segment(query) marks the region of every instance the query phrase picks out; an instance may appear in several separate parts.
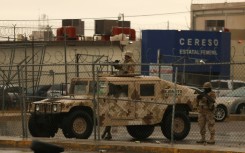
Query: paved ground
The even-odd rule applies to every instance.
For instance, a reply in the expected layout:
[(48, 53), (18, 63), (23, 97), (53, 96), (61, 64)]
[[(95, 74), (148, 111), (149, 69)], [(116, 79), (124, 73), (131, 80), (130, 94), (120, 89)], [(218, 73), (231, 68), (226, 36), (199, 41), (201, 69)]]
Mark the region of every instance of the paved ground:
[[(31, 149), (27, 149), (15, 148), (0, 148), (0, 153), (34, 153)], [(80, 152), (82, 151), (66, 151), (64, 152), (62, 153), (82, 153)], [(82, 152), (83, 153), (99, 153), (97, 152)], [(115, 153), (117, 153), (116, 151)]]
[[(131, 143), (133, 142), (111, 141), (100, 141), (88, 140), (66, 139), (59, 139), (39, 138), (38, 141), (39, 141), (60, 146), (64, 148), (66, 153), (77, 152), (87, 152), (91, 153), (96, 152), (119, 153), (176, 153), (211, 153), (209, 152), (216, 153), (245, 153), (245, 147), (228, 147), (213, 145), (200, 145), (196, 144), (192, 145), (182, 144), (177, 144), (171, 145), (173, 144), (159, 143), (154, 144), (152, 143), (143, 143), (139, 142)], [(2, 147), (3, 148), (30, 148), (31, 145), (33, 141), (38, 139), (27, 139), (12, 137), (4, 137), (0, 136), (0, 151)]]
[[(194, 143), (182, 144), (171, 144), (165, 141), (159, 141), (155, 143), (125, 141), (114, 141), (116, 140), (108, 141), (95, 141), (92, 139), (87, 140), (69, 139), (61, 139), (59, 137), (55, 138), (44, 138), (38, 139), (40, 141), (46, 142), (51, 144), (55, 144), (64, 147), (66, 153), (76, 153), (80, 152), (85, 153), (95, 153), (104, 151), (108, 153), (159, 153), (157, 152), (166, 153), (211, 153), (209, 152), (216, 153), (245, 153), (245, 145), (236, 145), (238, 146), (231, 145), (230, 147), (226, 147), (218, 143), (215, 145), (199, 145)], [(7, 152), (3, 150), (6, 148), (19, 148), (15, 150), (6, 151), (10, 153), (14, 152), (15, 153), (26, 152), (20, 149), (27, 149), (27, 152), (29, 153), (28, 150), (33, 140), (37, 140), (37, 139), (37, 138), (31, 138), (25, 139), (15, 136), (11, 137), (7, 136), (0, 136), (0, 152)], [(234, 116), (229, 118), (230, 121), (245, 121), (245, 116)], [(12, 116), (8, 114), (9, 119), (5, 117), (0, 118), (2, 122), (2, 119), (9, 120), (13, 120)], [(17, 128), (21, 127), (21, 125), (16, 125)], [(14, 128), (9, 128), (12, 130)], [(242, 138), (242, 135), (239, 136)], [(243, 133), (243, 131), (239, 131)]]

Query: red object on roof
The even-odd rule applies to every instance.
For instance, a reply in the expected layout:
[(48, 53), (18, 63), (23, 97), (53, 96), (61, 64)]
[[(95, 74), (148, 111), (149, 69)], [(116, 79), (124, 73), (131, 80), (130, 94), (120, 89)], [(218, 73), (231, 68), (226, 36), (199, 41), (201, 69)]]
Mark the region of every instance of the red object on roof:
[(76, 28), (73, 26), (63, 26), (65, 27), (58, 28), (56, 32), (57, 34), (57, 39), (58, 41), (63, 40), (64, 40), (64, 36), (66, 35), (66, 39), (69, 40), (78, 40), (78, 36), (76, 34)]
[(129, 27), (114, 27), (116, 26), (112, 27), (112, 31), (111, 35), (113, 36), (118, 35), (122, 33), (128, 35), (129, 36), (129, 40), (135, 41), (136, 39), (136, 33), (134, 29), (130, 29)]

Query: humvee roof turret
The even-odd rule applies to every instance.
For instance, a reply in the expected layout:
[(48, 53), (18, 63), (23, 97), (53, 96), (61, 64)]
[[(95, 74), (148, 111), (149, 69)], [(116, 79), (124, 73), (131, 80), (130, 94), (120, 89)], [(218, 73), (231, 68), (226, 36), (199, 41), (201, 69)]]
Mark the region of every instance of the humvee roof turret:
[(28, 110), (31, 115), (29, 121), (29, 130), (32, 136), (37, 137), (54, 137), (59, 128), (61, 128), (65, 137), (70, 138), (86, 139), (90, 137), (93, 131), (94, 123), (94, 119), (96, 119), (99, 126), (125, 126), (129, 134), (133, 137), (139, 139), (143, 139), (147, 138), (153, 133), (155, 126), (160, 126), (163, 134), (166, 138), (171, 139), (171, 123), (173, 108), (175, 108), (175, 119), (182, 122), (176, 122), (174, 127), (174, 133), (173, 135), (175, 140), (182, 140), (188, 135), (190, 128), (190, 122), (188, 116), (189, 113), (195, 104), (194, 90), (188, 88), (153, 76), (132, 76), (128, 77), (108, 76), (102, 76), (94, 80), (91, 78), (72, 78), (70, 88), (69, 95), (57, 98), (44, 99), (44, 100), (33, 102), (29, 105)]

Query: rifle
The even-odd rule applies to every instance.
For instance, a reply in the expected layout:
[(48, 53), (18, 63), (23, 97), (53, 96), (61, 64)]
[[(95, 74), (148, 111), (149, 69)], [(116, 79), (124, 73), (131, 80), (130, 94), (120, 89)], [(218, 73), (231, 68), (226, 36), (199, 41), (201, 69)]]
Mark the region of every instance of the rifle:
[(204, 96), (207, 100), (209, 109), (212, 110), (214, 110), (214, 106), (215, 100), (207, 94), (205, 92), (201, 92), (197, 91), (199, 95), (197, 97), (198, 100), (202, 99)]

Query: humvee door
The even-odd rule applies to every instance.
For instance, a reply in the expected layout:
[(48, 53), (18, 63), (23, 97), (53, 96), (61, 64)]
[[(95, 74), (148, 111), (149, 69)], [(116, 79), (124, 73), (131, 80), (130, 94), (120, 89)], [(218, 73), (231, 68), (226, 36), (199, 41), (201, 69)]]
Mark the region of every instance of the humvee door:
[(133, 93), (134, 86), (134, 82), (120, 82), (116, 81), (118, 82), (109, 82), (108, 85), (108, 94), (105, 99), (103, 103), (104, 103), (100, 109), (101, 111), (102, 109), (102, 113), (106, 113), (104, 115), (108, 116), (108, 118), (113, 119), (134, 119), (135, 117), (135, 104), (134, 104), (130, 95), (134, 94)]

